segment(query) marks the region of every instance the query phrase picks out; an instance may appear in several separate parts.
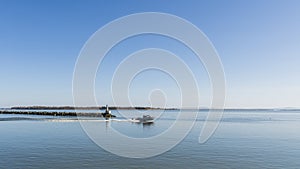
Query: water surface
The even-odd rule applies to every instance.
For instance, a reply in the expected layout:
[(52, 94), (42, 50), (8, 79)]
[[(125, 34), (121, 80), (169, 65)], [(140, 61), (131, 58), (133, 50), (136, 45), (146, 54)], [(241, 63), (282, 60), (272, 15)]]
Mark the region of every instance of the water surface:
[[(144, 159), (132, 159), (117, 156), (106, 151), (96, 145), (86, 134), (82, 129), (77, 119), (73, 117), (36, 116), (28, 115), (0, 115), (0, 168), (114, 168), (300, 168), (300, 112), (295, 110), (291, 111), (273, 111), (269, 110), (261, 111), (239, 110), (241, 111), (225, 111), (223, 119), (215, 133), (205, 144), (198, 144), (198, 138), (207, 114), (205, 111), (200, 112), (197, 120), (192, 130), (182, 142), (168, 152), (155, 157)], [(177, 116), (177, 111), (165, 111), (153, 125), (145, 125), (132, 123), (123, 118), (118, 118), (114, 121), (106, 121), (103, 119), (93, 119), (93, 123), (98, 123), (104, 128), (112, 127), (122, 133), (133, 137), (144, 138), (154, 136), (167, 129), (174, 121)], [(118, 144), (118, 140), (111, 140), (113, 144)], [(152, 113), (158, 115), (160, 113), (154, 111)], [(115, 110), (113, 113), (119, 115)]]

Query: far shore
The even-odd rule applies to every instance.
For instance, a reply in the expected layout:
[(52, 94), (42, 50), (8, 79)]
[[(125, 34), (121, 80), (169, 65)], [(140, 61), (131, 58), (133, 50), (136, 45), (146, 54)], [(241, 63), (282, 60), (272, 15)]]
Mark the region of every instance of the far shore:
[(104, 113), (88, 113), (72, 112), (62, 112), (50, 111), (52, 112), (44, 111), (16, 111), (4, 110), (0, 110), (0, 114), (13, 114), (30, 115), (36, 115), (53, 116), (70, 116), (87, 117), (104, 117), (103, 114)]
[[(300, 111), (300, 108), (289, 107), (277, 108), (231, 108), (217, 109), (204, 107), (196, 108), (176, 108), (168, 107), (166, 108), (141, 106), (135, 107), (129, 107), (113, 106), (109, 106), (110, 111), (111, 110), (179, 110), (188, 110), (205, 111), (209, 111), (220, 110), (225, 112), (230, 111), (236, 112), (237, 111), (275, 111), (273, 112), (282, 111)], [(52, 109), (52, 112), (60, 112), (64, 113), (66, 112), (62, 110), (76, 110), (77, 112), (81, 110), (94, 110), (96, 111), (101, 110), (105, 110), (107, 106), (84, 106), (80, 107), (68, 106), (12, 106), (14, 107), (6, 108), (0, 108), (0, 111), (12, 111), (16, 112), (18, 111), (22, 112), (27, 111), (34, 111), (34, 112), (38, 111), (42, 112), (45, 111), (50, 112)], [(0, 112), (0, 114), (4, 114), (2, 113)]]
[[(245, 110), (254, 111), (300, 111), (300, 108), (291, 107), (275, 108), (231, 108), (217, 109), (204, 107), (196, 108), (174, 108), (170, 107), (166, 108), (154, 107), (141, 106), (133, 107), (110, 106), (109, 107), (110, 110), (196, 110), (205, 111), (214, 110), (233, 111), (247, 111)], [(105, 110), (107, 106), (84, 106), (80, 107), (68, 106), (12, 106), (14, 107), (6, 108), (0, 108), (1, 111), (1, 109), (8, 110)]]
[[(16, 110), (52, 110), (103, 110), (107, 107), (103, 106), (97, 107), (98, 106), (82, 107), (64, 106), (14, 106), (16, 107), (12, 107), (9, 109)], [(112, 110), (122, 109), (127, 110), (135, 110), (133, 109), (142, 110), (177, 110), (177, 108), (164, 108), (146, 107), (120, 107), (112, 106), (108, 108)]]

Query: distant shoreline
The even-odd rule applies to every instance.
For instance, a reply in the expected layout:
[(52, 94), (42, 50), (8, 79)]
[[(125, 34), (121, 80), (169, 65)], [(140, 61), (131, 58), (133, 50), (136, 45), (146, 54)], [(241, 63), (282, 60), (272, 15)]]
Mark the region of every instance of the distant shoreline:
[(28, 115), (35, 115), (52, 116), (70, 116), (87, 117), (104, 117), (103, 114), (104, 113), (84, 113), (68, 112), (55, 112), (39, 111), (14, 111), (0, 110), (0, 114), (11, 114)]
[[(10, 108), (12, 110), (21, 110), (19, 109), (26, 110), (103, 110), (107, 107), (104, 106), (102, 106), (96, 107), (98, 106), (82, 107), (64, 106), (15, 106)], [(122, 107), (112, 106), (108, 108), (112, 110), (122, 109), (127, 110), (135, 110), (133, 109), (142, 110), (180, 110), (176, 108), (163, 108), (145, 107)]]
[[(203, 111), (214, 110), (233, 111), (281, 111), (300, 111), (300, 108), (252, 108), (233, 108), (215, 109), (211, 109), (204, 107), (198, 109), (196, 108), (169, 108), (149, 107), (144, 107), (140, 106), (136, 107), (124, 107), (116, 106), (112, 106), (108, 109), (115, 110), (198, 110)], [(66, 106), (12, 106), (14, 107), (6, 108), (2, 108), (0, 109), (11, 110), (105, 110), (106, 106), (84, 106), (80, 107)]]

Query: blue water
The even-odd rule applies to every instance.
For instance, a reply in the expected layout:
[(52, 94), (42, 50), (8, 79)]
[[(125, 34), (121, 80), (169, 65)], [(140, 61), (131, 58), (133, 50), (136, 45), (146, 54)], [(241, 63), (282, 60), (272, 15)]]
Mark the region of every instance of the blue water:
[[(120, 157), (110, 153), (97, 146), (86, 134), (82, 129), (80, 123), (73, 117), (54, 117), (19, 115), (0, 115), (0, 168), (300, 168), (300, 111), (257, 111), (241, 110), (239, 111), (226, 111), (222, 121), (213, 136), (204, 144), (198, 144), (198, 138), (206, 116), (208, 112), (200, 112), (198, 119), (192, 130), (184, 140), (174, 148), (167, 152), (158, 156), (144, 159), (135, 159)], [(107, 122), (99, 120), (95, 123), (100, 123), (103, 128), (112, 127), (127, 135), (134, 137), (148, 137), (156, 135), (168, 128), (173, 122), (177, 115), (177, 111), (168, 111), (163, 113), (157, 121), (152, 125), (145, 125), (128, 122), (111, 121)], [(118, 144), (118, 140), (111, 140), (113, 144)], [(114, 115), (119, 113), (113, 111)], [(121, 120), (124, 118), (117, 118)]]

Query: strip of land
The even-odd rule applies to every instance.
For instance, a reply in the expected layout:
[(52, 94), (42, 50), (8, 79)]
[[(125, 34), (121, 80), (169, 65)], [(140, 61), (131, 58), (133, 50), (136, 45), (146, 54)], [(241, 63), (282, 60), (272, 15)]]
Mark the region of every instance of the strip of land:
[(2, 110), (1, 109), (0, 114), (14, 114), (31, 115), (36, 115), (53, 116), (70, 116), (87, 117), (104, 117), (103, 114), (104, 113), (87, 113), (65, 112), (57, 112), (41, 111), (12, 111), (6, 110)]
[[(16, 107), (12, 107), (9, 109), (16, 110), (21, 110), (19, 109), (26, 110), (102, 110), (106, 109), (106, 106), (102, 106), (98, 107), (96, 106), (86, 107), (82, 107), (64, 106), (14, 106)], [(164, 108), (146, 107), (121, 107), (113, 106), (108, 108), (111, 110), (123, 109), (134, 110), (132, 109), (142, 110), (162, 110), (160, 109), (169, 110), (176, 110), (176, 108)]]
[[(94, 107), (82, 107), (62, 106), (15, 106), (17, 107), (13, 107), (6, 109), (0, 109), (0, 114), (11, 114), (30, 115), (34, 115), (55, 116), (68, 116), (89, 117), (102, 117), (107, 118), (116, 117), (116, 116), (106, 112), (102, 113), (98, 112), (97, 111), (106, 109), (106, 106)], [(177, 110), (173, 108), (167, 109), (158, 108), (146, 107), (109, 107), (110, 110), (115, 110), (119, 109), (128, 110), (135, 110), (133, 109), (142, 110)], [(95, 110), (95, 112), (90, 113), (88, 112), (77, 112), (81, 110)], [(76, 112), (74, 111), (69, 112), (64, 110), (76, 110)]]

